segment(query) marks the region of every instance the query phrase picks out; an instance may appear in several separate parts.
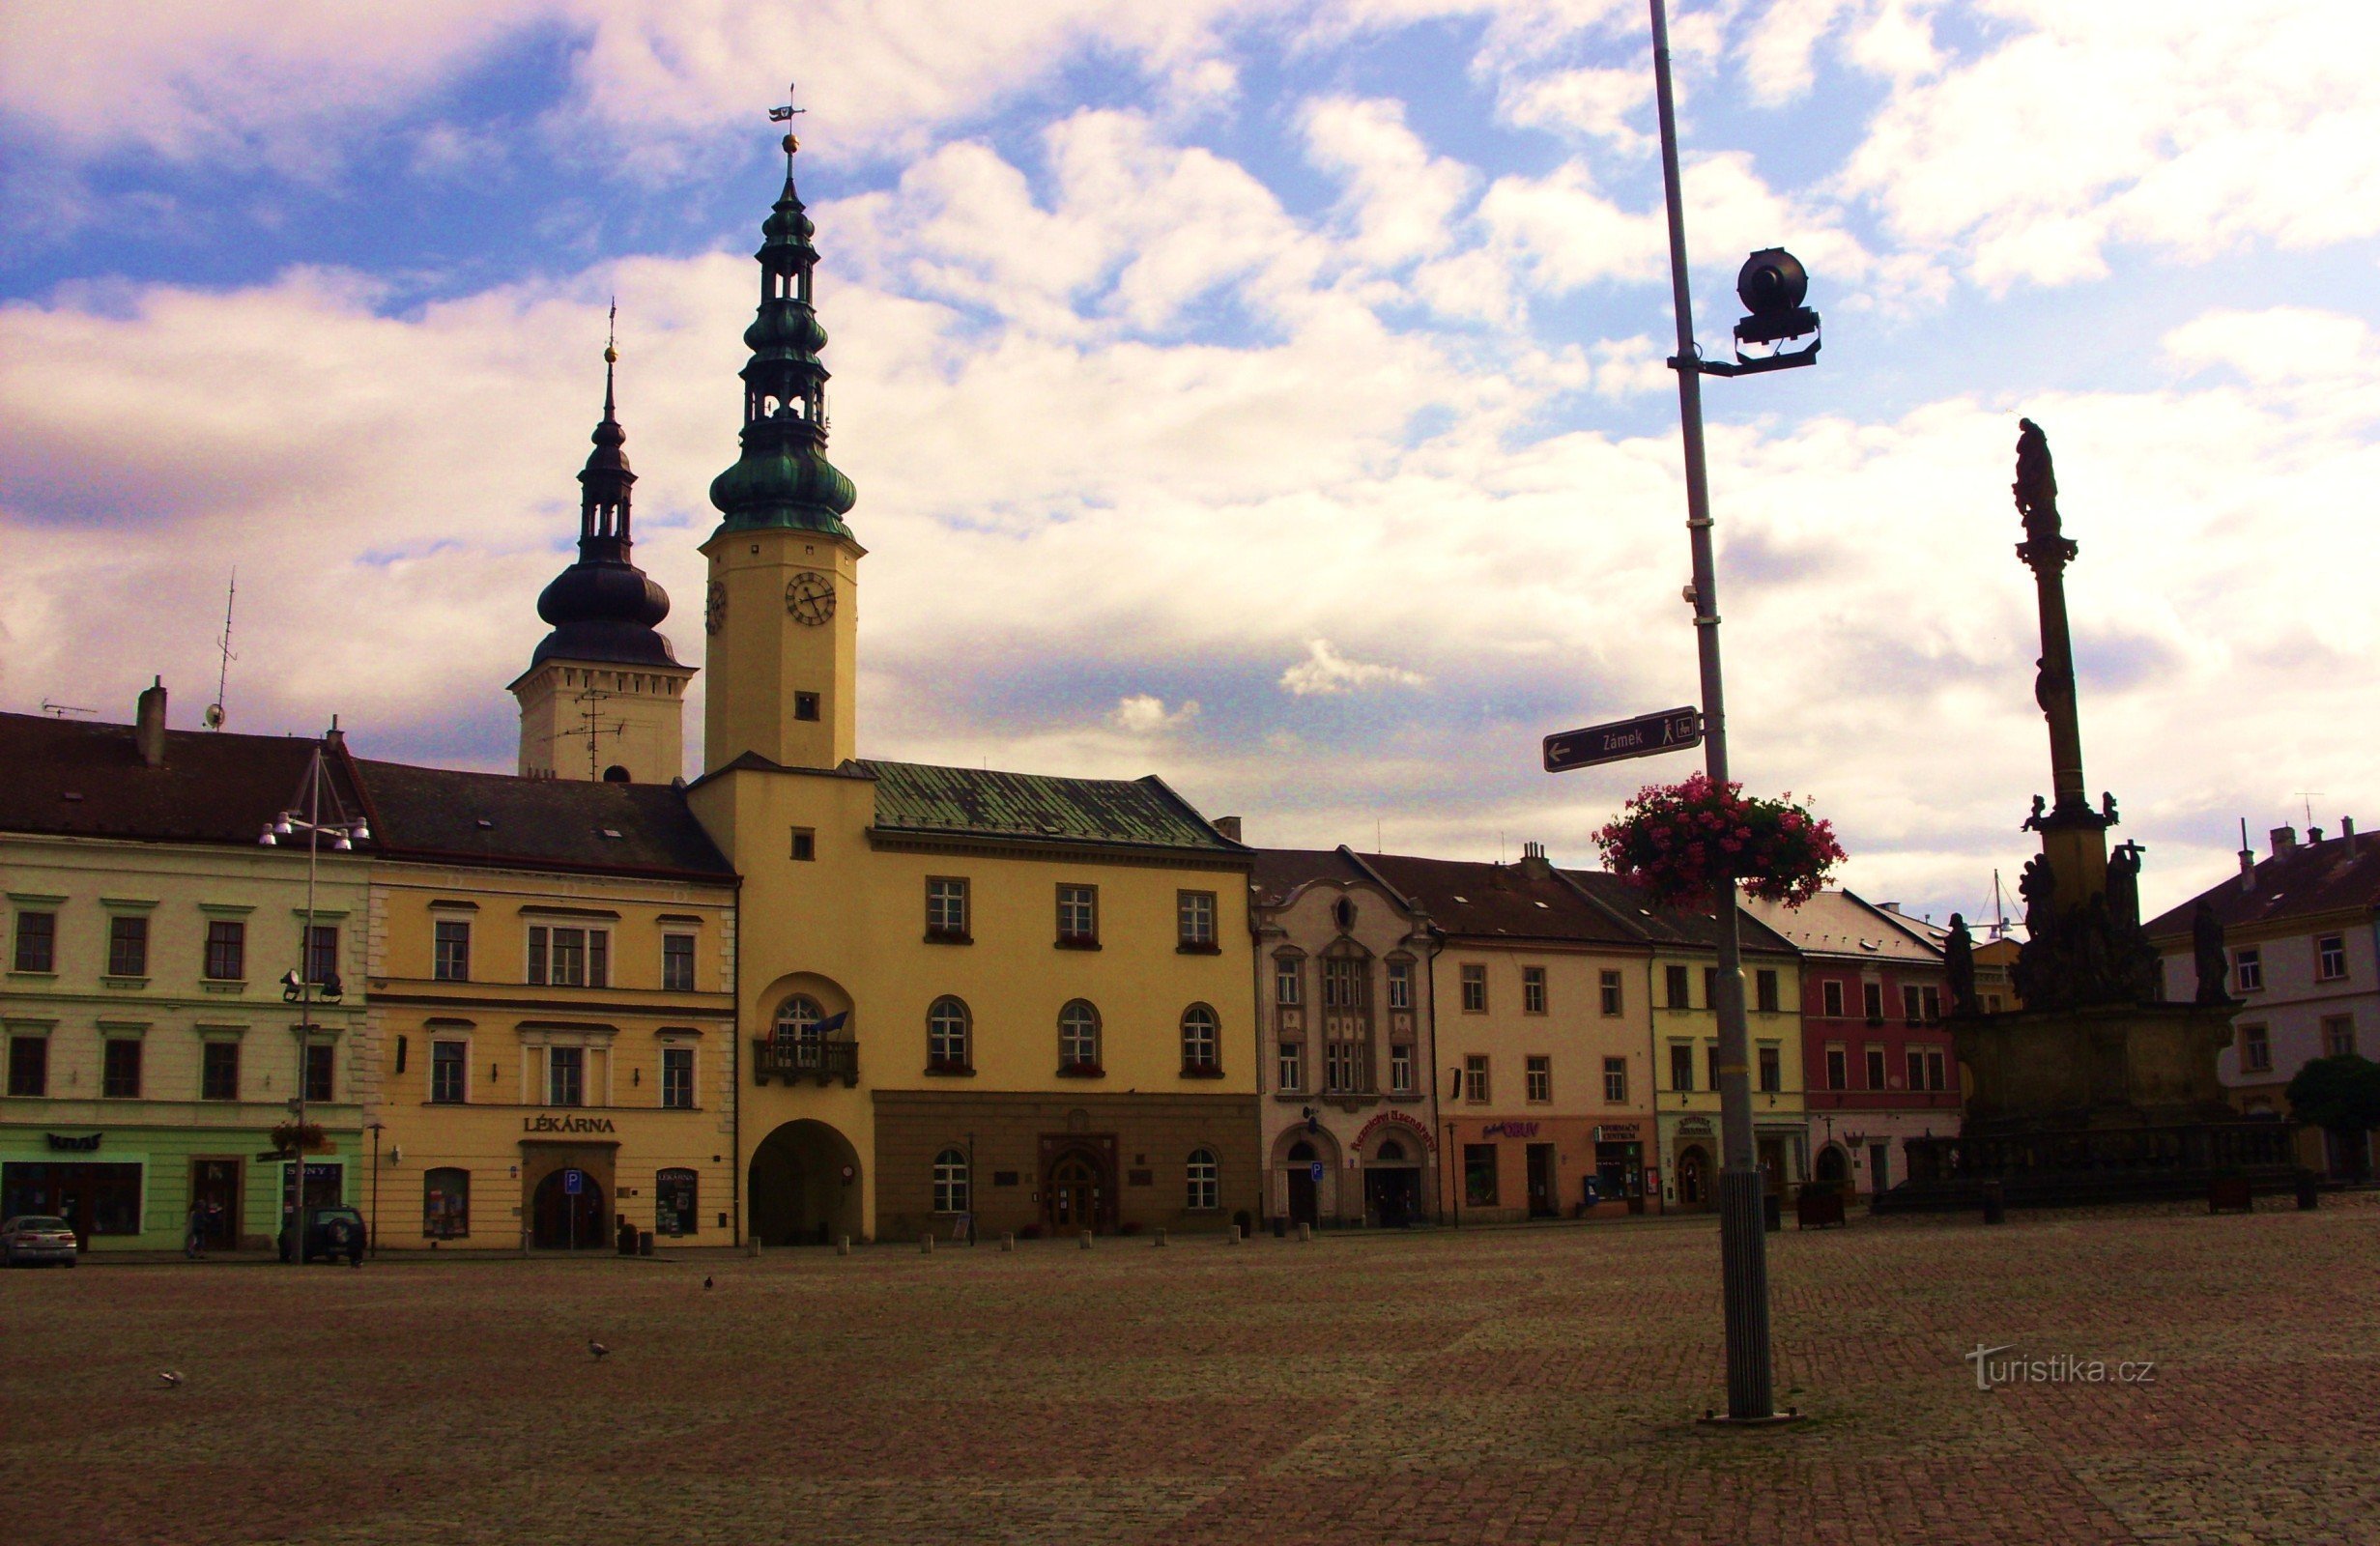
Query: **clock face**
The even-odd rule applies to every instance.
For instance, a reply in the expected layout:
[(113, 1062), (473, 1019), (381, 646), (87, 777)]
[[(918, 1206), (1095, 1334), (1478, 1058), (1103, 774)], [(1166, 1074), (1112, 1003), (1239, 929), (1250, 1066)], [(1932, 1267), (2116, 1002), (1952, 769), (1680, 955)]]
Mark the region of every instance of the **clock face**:
[(707, 587), (704, 621), (706, 633), (715, 636), (724, 628), (727, 606), (727, 588), (721, 581), (711, 581)]
[(837, 599), (835, 587), (830, 576), (813, 571), (807, 571), (793, 577), (788, 584), (786, 594), (787, 609), (797, 621), (810, 626), (822, 625), (834, 616)]

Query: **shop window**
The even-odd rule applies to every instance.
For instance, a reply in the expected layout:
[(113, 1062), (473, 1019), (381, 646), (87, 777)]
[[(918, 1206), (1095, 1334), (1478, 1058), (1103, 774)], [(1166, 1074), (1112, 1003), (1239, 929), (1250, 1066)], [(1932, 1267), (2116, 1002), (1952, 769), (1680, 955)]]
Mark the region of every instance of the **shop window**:
[(108, 975), (115, 977), (146, 977), (149, 940), (149, 918), (145, 915), (116, 915), (110, 918)]
[(470, 980), (470, 957), (471, 924), (463, 920), (438, 920), (434, 926), (434, 947), (433, 977), (440, 981), (465, 982)]
[(662, 974), (662, 988), (667, 991), (690, 992), (695, 990), (695, 965), (696, 944), (695, 936), (681, 933), (670, 933), (663, 936)]
[(209, 1041), (202, 1044), (201, 1098), (212, 1101), (236, 1101), (240, 1099), (241, 1044), (235, 1041)]
[(140, 1209), (143, 1166), (136, 1162), (54, 1163), (40, 1161), (11, 1161), (0, 1165), (0, 1217), (42, 1215), (65, 1217), (82, 1236), (132, 1236), (141, 1232)]
[(1186, 1208), (1192, 1211), (1217, 1211), (1220, 1209), (1219, 1163), (1214, 1151), (1202, 1147), (1192, 1151), (1189, 1157), (1186, 1168)]
[(467, 1071), (468, 1044), (461, 1041), (441, 1040), (433, 1042), (429, 1099), (432, 1103), (463, 1103), (467, 1099)]
[(1498, 1146), (1493, 1144), (1466, 1144), (1463, 1151), (1466, 1203), (1477, 1206), (1495, 1206), (1499, 1201), (1498, 1165)]
[(698, 1175), (691, 1168), (674, 1167), (658, 1170), (655, 1183), (655, 1231), (658, 1236), (676, 1238), (696, 1234), (699, 1228)]
[(958, 997), (946, 996), (934, 1000), (927, 1016), (929, 1072), (962, 1073), (971, 1071), (971, 1017), (967, 1006)]
[(203, 963), (204, 977), (215, 981), (240, 981), (244, 979), (244, 921), (215, 919), (208, 922)]
[(932, 1212), (941, 1215), (961, 1215), (970, 1211), (970, 1167), (965, 1154), (958, 1148), (946, 1148), (935, 1156), (932, 1166)]
[(1181, 1022), (1182, 1056), (1185, 1072), (1219, 1073), (1219, 1023), (1215, 1010), (1203, 1004), (1193, 1004), (1185, 1011)]
[(23, 910), (16, 913), (14, 962), (14, 969), (20, 972), (53, 973), (56, 961), (55, 945), (56, 916), (54, 912)]
[(435, 1240), (466, 1239), (470, 1232), (470, 1174), (468, 1170), (454, 1167), (438, 1167), (424, 1172), (423, 1237)]
[(695, 1105), (695, 1048), (672, 1045), (661, 1048), (661, 1105), (669, 1109), (692, 1109)]
[(141, 1096), (143, 1042), (136, 1038), (109, 1038), (103, 1044), (102, 1097), (106, 1099), (137, 1099)]

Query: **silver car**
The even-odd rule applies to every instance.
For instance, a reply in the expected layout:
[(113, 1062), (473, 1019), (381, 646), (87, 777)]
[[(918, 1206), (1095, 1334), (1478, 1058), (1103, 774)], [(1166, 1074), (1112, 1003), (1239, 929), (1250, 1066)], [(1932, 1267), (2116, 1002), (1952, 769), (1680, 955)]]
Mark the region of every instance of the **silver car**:
[(0, 1223), (0, 1260), (9, 1266), (58, 1261), (72, 1269), (77, 1262), (77, 1243), (72, 1228), (65, 1218), (48, 1216), (18, 1216)]

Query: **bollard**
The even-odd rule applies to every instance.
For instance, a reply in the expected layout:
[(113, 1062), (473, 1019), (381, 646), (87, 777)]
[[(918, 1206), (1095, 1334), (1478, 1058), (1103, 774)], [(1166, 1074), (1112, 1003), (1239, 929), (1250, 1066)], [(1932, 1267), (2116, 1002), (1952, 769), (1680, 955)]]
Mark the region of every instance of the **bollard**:
[(758, 1236), (754, 1236), (746, 1242), (746, 1253), (750, 1258), (757, 1259), (762, 1255), (763, 1249), (763, 1243)]
[(930, 1255), (933, 1253), (934, 1242), (932, 1235), (929, 1232), (921, 1235), (919, 1241), (921, 1254)]
[(1013, 1232), (1003, 1233), (1000, 1245), (1001, 1252), (1014, 1252), (1015, 1243), (1016, 1238)]
[(1154, 1231), (1153, 1247), (1165, 1247), (1167, 1244), (1166, 1230), (1162, 1227), (1159, 1227)]
[(1227, 1225), (1225, 1240), (1225, 1245), (1236, 1245), (1242, 1243), (1241, 1231), (1237, 1223)]
[(1093, 1234), (1091, 1230), (1085, 1229), (1079, 1234), (1080, 1249), (1088, 1250), (1093, 1248)]
[(849, 1256), (851, 1249), (851, 1240), (849, 1236), (846, 1235), (838, 1238), (837, 1245), (837, 1252), (839, 1256)]
[(2317, 1211), (2319, 1207), (2319, 1176), (2312, 1168), (2302, 1168), (2297, 1172), (2295, 1188), (2297, 1209), (2301, 1211)]
[(1309, 1223), (1302, 1222), (1298, 1226), (1298, 1241), (1302, 1244), (1310, 1243), (1312, 1238), (1312, 1227)]
[(1995, 1181), (1985, 1183), (1982, 1189), (1983, 1222), (1988, 1225), (1998, 1225), (2005, 1223), (2005, 1211), (2004, 1192), (2001, 1184)]
[(1276, 1240), (1286, 1239), (1287, 1219), (1283, 1217), (1276, 1216), (1271, 1220), (1272, 1233)]

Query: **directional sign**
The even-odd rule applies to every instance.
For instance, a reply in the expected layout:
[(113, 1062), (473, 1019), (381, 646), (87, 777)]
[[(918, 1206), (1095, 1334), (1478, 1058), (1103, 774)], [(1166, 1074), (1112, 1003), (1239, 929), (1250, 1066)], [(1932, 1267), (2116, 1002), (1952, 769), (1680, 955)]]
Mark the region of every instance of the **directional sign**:
[(1546, 736), (1542, 742), (1544, 769), (1552, 773), (1694, 747), (1703, 740), (1702, 717), (1697, 709), (1687, 706)]

